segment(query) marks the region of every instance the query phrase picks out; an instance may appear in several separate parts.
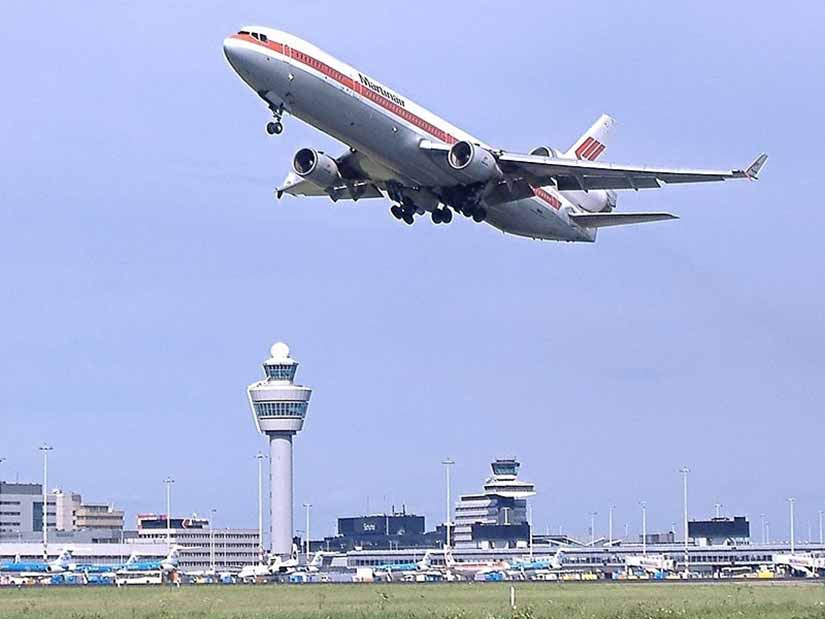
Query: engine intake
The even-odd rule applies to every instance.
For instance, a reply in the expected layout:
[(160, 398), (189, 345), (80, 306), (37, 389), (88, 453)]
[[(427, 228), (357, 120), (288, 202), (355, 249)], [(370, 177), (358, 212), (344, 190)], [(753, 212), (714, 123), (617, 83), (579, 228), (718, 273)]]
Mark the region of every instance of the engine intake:
[(338, 167), (334, 159), (323, 153), (309, 148), (301, 148), (295, 155), (293, 159), (293, 170), (299, 176), (323, 189), (327, 189), (333, 187), (340, 180), (340, 175)]
[(540, 146), (531, 150), (529, 154), (535, 156), (539, 156), (551, 158), (560, 158), (561, 154), (557, 150), (550, 147), (544, 146)]
[(487, 150), (476, 146), (467, 141), (459, 141), (452, 146), (447, 157), (449, 165), (472, 182), (486, 182), (502, 175), (494, 156)]

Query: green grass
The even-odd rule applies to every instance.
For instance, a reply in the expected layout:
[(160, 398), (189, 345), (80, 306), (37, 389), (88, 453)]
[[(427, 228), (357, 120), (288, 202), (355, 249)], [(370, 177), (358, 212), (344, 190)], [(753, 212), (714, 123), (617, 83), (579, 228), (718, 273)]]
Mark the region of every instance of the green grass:
[(153, 587), (0, 589), (0, 619), (170, 619), (325, 618), (366, 619), (370, 618), (411, 619), (529, 619), (533, 618), (580, 619), (740, 618), (825, 619), (825, 585), (818, 583), (760, 583), (751, 584), (731, 583), (708, 584), (648, 583), (620, 584), (586, 583), (516, 583), (517, 610), (509, 608), (509, 583), (433, 585), (289, 585)]

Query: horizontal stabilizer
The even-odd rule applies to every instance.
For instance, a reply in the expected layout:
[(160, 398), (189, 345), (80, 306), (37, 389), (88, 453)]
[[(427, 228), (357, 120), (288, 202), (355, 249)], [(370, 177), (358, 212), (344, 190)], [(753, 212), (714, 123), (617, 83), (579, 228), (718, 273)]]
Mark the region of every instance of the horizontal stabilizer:
[(583, 227), (590, 228), (596, 228), (635, 224), (678, 219), (678, 217), (670, 213), (661, 213), (585, 213), (569, 214), (570, 218), (577, 224)]

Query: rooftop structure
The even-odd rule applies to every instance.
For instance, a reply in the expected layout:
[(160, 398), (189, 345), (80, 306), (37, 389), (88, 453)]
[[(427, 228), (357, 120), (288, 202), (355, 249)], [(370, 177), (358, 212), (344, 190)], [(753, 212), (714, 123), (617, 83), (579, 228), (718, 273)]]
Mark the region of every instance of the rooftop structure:
[(535, 494), (534, 484), (518, 479), (519, 462), (513, 458), (495, 460), (491, 465), (493, 475), (485, 480), (482, 493), (466, 494), (459, 497), (456, 506), (454, 540), (456, 548), (495, 548), (521, 546), (526, 546), (530, 536), (530, 528), (527, 516), (527, 499)]
[(271, 551), (273, 555), (288, 556), (291, 552), (293, 541), (293, 436), (302, 429), (312, 391), (309, 387), (298, 385), (293, 382), (298, 365), (297, 361), (290, 357), (289, 347), (283, 343), (276, 343), (271, 347), (270, 356), (263, 364), (265, 378), (250, 385), (247, 390), (249, 402), (256, 428), (268, 437), (270, 450), (270, 515)]

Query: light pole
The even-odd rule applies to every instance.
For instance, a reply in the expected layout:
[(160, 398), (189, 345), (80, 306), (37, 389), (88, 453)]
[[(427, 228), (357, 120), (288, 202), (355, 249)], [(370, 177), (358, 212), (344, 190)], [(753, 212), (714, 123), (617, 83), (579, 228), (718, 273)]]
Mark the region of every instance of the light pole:
[(210, 508), (210, 532), (209, 530), (210, 537), (210, 562), (211, 570), (214, 574), (216, 568), (215, 561), (215, 553), (214, 530), (214, 521), (216, 510), (215, 508)]
[(689, 562), (688, 539), (688, 476), (689, 470), (686, 466), (679, 470), (683, 477), (683, 488), (684, 510), (684, 543), (685, 565), (685, 574), (689, 575)]
[(306, 559), (307, 565), (310, 560), (310, 510), (312, 506), (310, 503), (303, 503), (306, 513), (306, 542), (305, 547)]
[(765, 544), (767, 543), (766, 528), (766, 514), (762, 513), (764, 514), (760, 514), (761, 524), (761, 533), (762, 543)]
[(819, 510), (818, 514), (819, 516), (819, 542), (821, 546), (824, 542), (825, 544), (825, 539), (823, 536), (823, 510)]
[(795, 498), (792, 497), (788, 499), (790, 511), (790, 553), (793, 554), (795, 549), (794, 516), (794, 510)]
[(765, 526), (765, 533), (766, 543), (769, 544), (771, 539), (770, 536), (770, 528), (769, 530), (770, 522), (766, 519)]
[(608, 543), (612, 548), (613, 536), (613, 512), (616, 505), (609, 505), (608, 518)]
[(166, 509), (167, 531), (167, 545), (170, 551), (171, 549), (171, 486), (175, 480), (168, 476), (164, 481), (166, 488)]
[(48, 551), (47, 514), (47, 503), (48, 496), (47, 491), (48, 453), (53, 450), (53, 447), (44, 443), (39, 449), (43, 454), (43, 467), (42, 508), (42, 526), (43, 548), (43, 561), (47, 561)]
[(715, 516), (717, 519), (720, 518), (720, 510), (722, 506), (722, 504), (717, 502), (716, 504), (715, 502)]
[(593, 546), (595, 543), (595, 517), (599, 514), (595, 511), (590, 513), (591, 519), (591, 541), (590, 545)]
[(643, 555), (646, 555), (646, 547), (647, 529), (646, 506), (646, 501), (641, 501), (642, 515), (642, 543)]
[(528, 512), (529, 541), (529, 546), (530, 560), (533, 561), (533, 530), (532, 509), (532, 505), (528, 504), (527, 508)]
[(264, 550), (263, 533), (263, 461), (265, 457), (262, 452), (258, 452), (256, 456), (258, 463), (258, 521), (259, 549), (258, 556), (259, 564), (263, 563)]
[(446, 520), (445, 524), (446, 530), (445, 546), (448, 550), (450, 546), (451, 508), (451, 468), (455, 463), (455, 461), (448, 457), (440, 463), (445, 466), (446, 486)]

